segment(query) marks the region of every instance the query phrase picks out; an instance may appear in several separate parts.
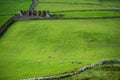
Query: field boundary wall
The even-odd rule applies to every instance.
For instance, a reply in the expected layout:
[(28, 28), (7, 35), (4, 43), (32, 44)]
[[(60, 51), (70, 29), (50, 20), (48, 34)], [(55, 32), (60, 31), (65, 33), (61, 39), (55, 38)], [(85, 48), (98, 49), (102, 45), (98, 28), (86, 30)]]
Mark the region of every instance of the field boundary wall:
[(73, 72), (59, 75), (54, 76), (42, 77), (35, 78), (21, 79), (22, 80), (48, 80), (59, 79), (71, 76), (81, 73), (89, 69), (93, 68), (97, 66), (102, 65), (106, 63), (120, 63), (120, 60), (113, 60), (107, 59), (109, 60), (102, 60), (96, 63), (86, 66), (84, 66), (84, 67), (77, 70)]

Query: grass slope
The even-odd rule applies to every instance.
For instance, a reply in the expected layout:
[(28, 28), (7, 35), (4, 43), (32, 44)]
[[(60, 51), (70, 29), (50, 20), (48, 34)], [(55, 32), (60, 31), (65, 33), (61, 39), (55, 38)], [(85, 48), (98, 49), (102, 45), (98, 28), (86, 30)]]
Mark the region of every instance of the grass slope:
[(99, 0), (51, 0), (53, 1), (49, 0), (37, 0), (40, 2), (71, 2), (84, 3), (99, 3)]
[(120, 0), (101, 0), (102, 4), (104, 4), (106, 6), (112, 7), (116, 7), (120, 8)]
[(12, 17), (13, 16), (0, 16), (0, 27), (2, 27), (2, 26), (6, 21)]
[[(94, 11), (97, 10), (102, 10), (100, 9), (105, 10), (109, 9), (113, 10), (111, 9), (115, 10), (112, 8), (108, 8), (106, 4), (103, 3), (106, 3), (107, 0), (102, 0), (101, 2), (98, 0), (93, 0), (95, 1), (91, 0), (84, 0), (86, 1), (81, 0), (77, 1), (79, 0), (70, 0), (72, 1), (67, 1), (71, 3), (73, 2), (77, 2), (78, 3), (83, 2), (80, 4), (70, 4), (54, 3), (40, 3), (43, 1), (39, 1), (39, 3), (35, 9), (36, 10), (48, 10), (52, 13), (50, 14), (54, 14), (53, 12), (58, 12), (56, 13), (55, 14), (62, 14), (64, 18), (65, 16), (65, 18), (68, 17), (66, 18), (70, 17), (68, 18), (72, 17), (76, 18), (81, 17), (100, 17), (109, 16), (107, 17), (112, 16), (120, 16), (120, 11)], [(61, 0), (55, 1), (57, 0), (52, 1), (46, 0), (42, 2), (61, 2), (59, 1), (63, 2), (67, 2), (66, 0)], [(97, 4), (97, 1), (99, 5), (91, 4), (84, 4), (82, 3), (86, 3), (89, 2), (91, 3), (96, 2)], [(75, 11), (77, 10), (95, 10), (93, 11)], [(114, 1), (107, 1), (111, 3)], [(59, 12), (60, 11), (67, 11), (65, 12)], [(100, 3), (102, 2), (104, 5), (104, 6)], [(115, 2), (114, 5), (116, 2), (115, 0)], [(74, 11), (71, 11), (72, 10)], [(68, 11), (70, 12), (67, 12)]]
[(31, 0), (25, 0), (27, 1), (21, 0), (1, 0), (0, 3), (0, 14), (13, 14), (17, 13), (18, 10), (28, 10), (31, 3)]
[(103, 6), (99, 5), (83, 4), (62, 4), (48, 3), (39, 3), (36, 8), (36, 10), (43, 10), (56, 11), (70, 10), (84, 10), (87, 9), (85, 10), (94, 9), (105, 9)]
[(0, 0), (0, 15), (5, 15), (7, 16), (0, 16), (0, 27), (12, 16), (7, 15), (9, 14), (15, 14), (18, 12), (16, 11), (23, 10), (28, 10), (31, 3), (31, 0), (24, 0), (26, 1), (22, 0)]
[(115, 16), (120, 16), (120, 11), (77, 11), (73, 12), (62, 12), (52, 13), (50, 14), (55, 14), (59, 16), (59, 15), (63, 15), (61, 16), (67, 18), (72, 18), (73, 17), (74, 18), (85, 17), (83, 18), (88, 17), (103, 17), (108, 16), (106, 17)]
[[(98, 19), (93, 20), (45, 20), (37, 21), (33, 20), (29, 21), (23, 21), (17, 22), (11, 26), (4, 36), (0, 38), (0, 57), (1, 55), (0, 62), (0, 80), (19, 80), (22, 78), (38, 77), (43, 76), (47, 76), (52, 75), (59, 74), (71, 71), (98, 61), (102, 59), (120, 59), (120, 53), (119, 55), (120, 49), (119, 50), (120, 44), (120, 39), (119, 35), (120, 31), (120, 22), (119, 24), (120, 19)], [(81, 64), (76, 63), (81, 61)]]

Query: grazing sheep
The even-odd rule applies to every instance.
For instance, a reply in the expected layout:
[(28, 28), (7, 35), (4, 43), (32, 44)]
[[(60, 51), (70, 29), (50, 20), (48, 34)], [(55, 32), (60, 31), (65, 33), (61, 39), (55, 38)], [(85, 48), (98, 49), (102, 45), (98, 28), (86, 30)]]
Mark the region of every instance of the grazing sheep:
[(52, 56), (48, 56), (48, 58), (55, 58)]
[(65, 61), (60, 61), (58, 62), (63, 63)]
[(51, 50), (55, 52), (57, 50), (55, 49)]
[(38, 60), (38, 63), (41, 63), (41, 60)]
[(48, 58), (53, 58), (50, 56), (48, 56)]
[(77, 64), (81, 64), (80, 60), (79, 62), (78, 60)]
[(64, 59), (65, 60), (67, 60), (65, 56)]
[(73, 64), (74, 62), (75, 61), (70, 62)]

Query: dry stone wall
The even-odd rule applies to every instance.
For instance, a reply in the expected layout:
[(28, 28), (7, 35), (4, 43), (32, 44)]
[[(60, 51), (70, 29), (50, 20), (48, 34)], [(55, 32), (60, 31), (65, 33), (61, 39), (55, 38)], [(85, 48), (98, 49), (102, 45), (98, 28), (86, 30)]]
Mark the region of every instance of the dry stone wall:
[(31, 10), (33, 11), (27, 11), (22, 10), (18, 11), (18, 16), (24, 17), (25, 16), (31, 16), (44, 17), (50, 17), (50, 12), (48, 11), (35, 11)]
[(99, 62), (95, 63), (88, 66), (84, 66), (84, 67), (79, 69), (76, 71), (69, 73), (59, 75), (53, 76), (44, 77), (34, 78), (22, 79), (23, 80), (47, 80), (58, 79), (62, 78), (67, 77), (78, 74), (92, 68), (96, 67), (96, 66), (104, 64), (108, 62), (113, 63), (120, 63), (120, 60), (102, 60)]
[(13, 17), (8, 20), (0, 29), (0, 38), (3, 34), (10, 26), (11, 25), (15, 22), (14, 16), (15, 17), (14, 15)]
[(34, 9), (38, 3), (38, 0), (32, 0), (32, 4), (30, 6), (29, 11), (35, 10)]

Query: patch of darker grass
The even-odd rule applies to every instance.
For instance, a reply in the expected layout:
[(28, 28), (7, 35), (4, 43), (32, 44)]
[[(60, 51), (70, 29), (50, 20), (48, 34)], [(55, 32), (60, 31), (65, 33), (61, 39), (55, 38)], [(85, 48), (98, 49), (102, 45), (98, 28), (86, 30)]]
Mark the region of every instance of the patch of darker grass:
[(110, 65), (106, 66), (104, 66), (100, 67), (104, 70), (109, 71), (120, 71), (120, 66), (117, 66)]

